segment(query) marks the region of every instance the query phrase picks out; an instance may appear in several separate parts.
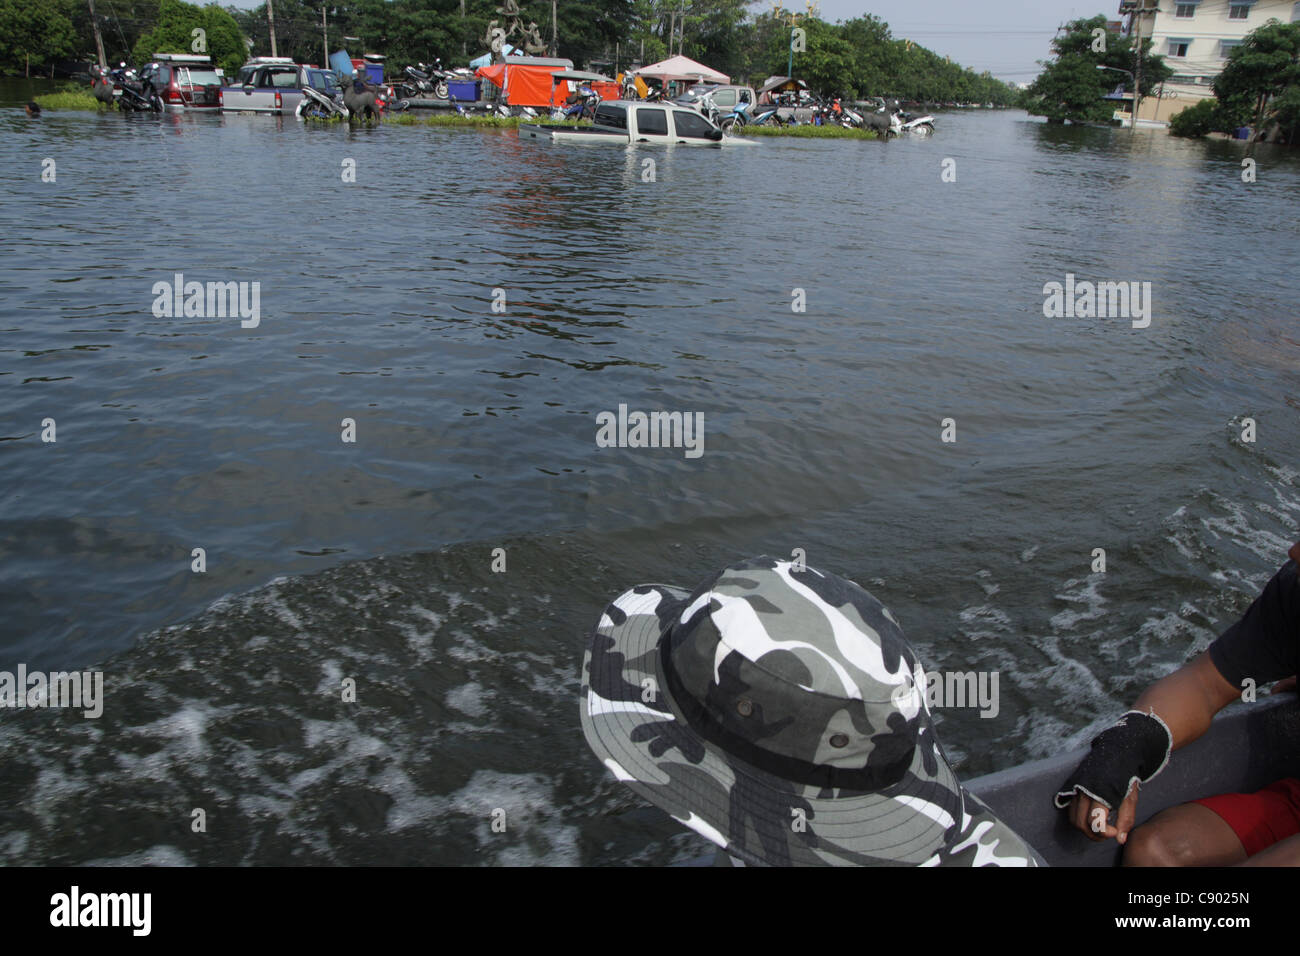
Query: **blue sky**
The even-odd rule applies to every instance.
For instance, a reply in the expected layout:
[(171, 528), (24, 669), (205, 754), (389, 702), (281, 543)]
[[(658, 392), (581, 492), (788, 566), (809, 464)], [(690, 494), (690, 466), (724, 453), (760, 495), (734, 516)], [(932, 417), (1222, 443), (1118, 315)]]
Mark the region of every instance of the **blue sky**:
[[(831, 22), (870, 13), (888, 22), (895, 36), (909, 38), (976, 71), (987, 70), (1003, 80), (1029, 82), (1038, 72), (1037, 62), (1050, 56), (1050, 42), (1058, 27), (1072, 19), (1103, 14), (1118, 20), (1119, 0), (929, 0), (819, 0), (820, 16)], [(804, 7), (804, 0), (786, 0), (787, 7), (798, 10)]]

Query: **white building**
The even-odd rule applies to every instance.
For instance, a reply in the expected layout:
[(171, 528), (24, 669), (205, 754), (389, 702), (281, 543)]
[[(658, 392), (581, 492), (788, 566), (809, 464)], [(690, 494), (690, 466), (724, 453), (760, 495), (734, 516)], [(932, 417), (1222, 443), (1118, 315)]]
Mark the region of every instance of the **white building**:
[[(1147, 12), (1139, 14), (1141, 35), (1152, 39), (1151, 53), (1162, 55), (1174, 74), (1163, 86), (1150, 89), (1143, 83), (1143, 99), (1138, 119), (1139, 126), (1156, 125), (1165, 126), (1171, 116), (1203, 99), (1214, 96), (1211, 85), (1225, 64), (1230, 50), (1241, 43), (1248, 34), (1273, 19), (1285, 22), (1300, 22), (1300, 3), (1295, 0), (1124, 0), (1119, 7), (1122, 14), (1144, 8)], [(1125, 104), (1125, 119), (1132, 107), (1130, 102)]]

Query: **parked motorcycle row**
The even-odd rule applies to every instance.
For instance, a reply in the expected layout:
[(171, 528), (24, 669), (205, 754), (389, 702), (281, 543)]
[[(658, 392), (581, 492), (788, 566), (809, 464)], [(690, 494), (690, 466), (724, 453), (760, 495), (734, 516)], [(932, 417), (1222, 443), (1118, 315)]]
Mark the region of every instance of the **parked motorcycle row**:
[(440, 58), (436, 58), (432, 64), (419, 63), (405, 68), (403, 77), (395, 86), (396, 96), (407, 99), (449, 99), (449, 83), (459, 81), (473, 81), (474, 77), (473, 71), (463, 68), (445, 69), (442, 65)]
[(141, 78), (136, 70), (127, 67), (126, 63), (120, 63), (118, 67), (106, 70), (96, 65), (91, 67), (92, 81), (92, 93), (96, 99), (111, 107), (116, 104), (117, 108), (125, 112), (161, 112), (163, 108), (162, 99), (149, 80)]
[[(680, 105), (692, 105), (729, 135), (740, 132), (745, 126), (758, 125), (836, 125), (851, 129), (874, 129), (885, 139), (908, 134), (926, 136), (934, 133), (934, 117), (930, 115), (916, 115), (903, 111), (898, 100), (887, 102), (879, 98), (875, 100), (873, 110), (855, 108), (838, 98), (818, 98), (806, 93), (799, 101), (760, 105), (740, 104), (733, 108), (719, 108), (707, 91), (699, 94), (687, 93), (676, 100)], [(796, 118), (801, 110), (808, 118), (805, 122)]]

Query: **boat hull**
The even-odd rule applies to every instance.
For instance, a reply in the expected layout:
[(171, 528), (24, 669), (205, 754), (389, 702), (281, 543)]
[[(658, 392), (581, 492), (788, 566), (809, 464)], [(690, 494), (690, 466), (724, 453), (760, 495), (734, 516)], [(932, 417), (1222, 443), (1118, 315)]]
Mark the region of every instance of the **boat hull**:
[[(1257, 703), (1234, 703), (1218, 715), (1204, 736), (1177, 751), (1163, 771), (1141, 790), (1136, 821), (1141, 824), (1168, 807), (1218, 793), (1255, 791), (1283, 777), (1300, 776), (1300, 705), (1294, 692), (1261, 698)], [(1094, 842), (1067, 822), (1065, 812), (1055, 808), (1052, 797), (1088, 751), (1086, 747), (968, 780), (963, 783), (1054, 866), (1091, 867), (1119, 866), (1122, 850), (1114, 840)], [(727, 854), (713, 850), (683, 865), (694, 866), (729, 866)]]
[[(1224, 710), (1202, 737), (1177, 751), (1163, 771), (1140, 791), (1137, 818), (1139, 825), (1167, 807), (1223, 792), (1253, 792), (1281, 778), (1300, 774), (1300, 710), (1294, 693), (1262, 698), (1257, 703), (1237, 703)], [(1054, 866), (1114, 866), (1120, 863), (1121, 849), (1114, 840), (1095, 842), (1067, 823), (1065, 813), (1054, 808), (1052, 797), (1087, 752), (1085, 748), (969, 780), (965, 784)]]

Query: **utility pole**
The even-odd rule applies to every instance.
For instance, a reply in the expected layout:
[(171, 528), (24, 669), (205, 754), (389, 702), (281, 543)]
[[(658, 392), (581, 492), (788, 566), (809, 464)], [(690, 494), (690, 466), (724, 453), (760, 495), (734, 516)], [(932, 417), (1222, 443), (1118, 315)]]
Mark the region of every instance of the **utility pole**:
[(550, 47), (550, 57), (558, 57), (557, 21), (556, 0), (551, 0), (552, 23), (552, 27)]
[(460, 27), (462, 34), (462, 55), (467, 57), (467, 43), (464, 37), (464, 21), (466, 13), (465, 4), (465, 0), (460, 0), (460, 15), (461, 23)]
[(1134, 75), (1134, 90), (1132, 122), (1132, 131), (1136, 134), (1141, 97), (1141, 88), (1143, 57), (1143, 22), (1148, 11), (1147, 0), (1139, 0), (1133, 14), (1133, 27), (1130, 32), (1136, 36), (1136, 63)]
[(89, 0), (89, 9), (99, 62), (99, 65), (102, 70), (107, 70), (107, 62), (101, 34), (97, 17), (95, 11), (94, 0)]
[(325, 69), (330, 69), (330, 58), (328, 46), (327, 24), (326, 15), (326, 7), (323, 5), (321, 9), (322, 19), (323, 43), (325, 56), (323, 65)]
[(267, 0), (266, 4), (269, 28), (271, 54), (273, 57), (277, 56), (277, 48), (275, 27), (272, 0)]
[(788, 20), (788, 24), (790, 28), (790, 36), (788, 41), (789, 55), (787, 77), (793, 77), (793, 72), (794, 32), (796, 21), (800, 14), (790, 13)]

